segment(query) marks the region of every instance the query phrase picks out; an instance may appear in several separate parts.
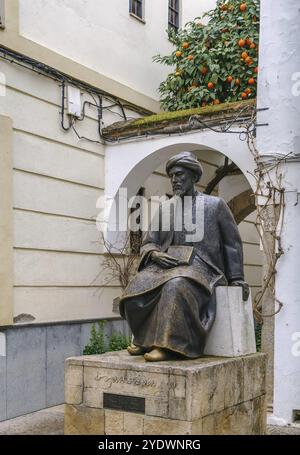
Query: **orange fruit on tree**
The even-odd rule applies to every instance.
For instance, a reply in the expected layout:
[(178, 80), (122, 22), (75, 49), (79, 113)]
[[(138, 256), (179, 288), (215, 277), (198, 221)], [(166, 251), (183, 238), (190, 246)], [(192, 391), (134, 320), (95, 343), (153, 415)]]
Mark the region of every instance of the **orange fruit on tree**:
[(248, 37), (246, 40), (246, 43), (249, 47), (252, 43), (252, 42)]
[(183, 50), (184, 49), (187, 49), (189, 47), (189, 43), (188, 42), (184, 42), (182, 45)]
[(214, 84), (211, 82), (210, 81), (207, 85), (208, 89), (210, 89), (210, 90), (214, 88)]
[(255, 43), (251, 43), (250, 47), (251, 49), (255, 49), (256, 48), (256, 44)]
[(242, 58), (245, 59), (248, 57), (248, 54), (245, 50), (241, 55)]
[(238, 44), (240, 47), (244, 47), (246, 45), (246, 41), (244, 39), (240, 39), (238, 42)]
[(175, 55), (177, 56), (175, 57), (179, 57), (178, 58), (182, 56), (182, 52), (180, 51), (176, 51)]
[(248, 81), (249, 86), (250, 85), (254, 85), (255, 83), (255, 79), (254, 78), (250, 78)]
[(240, 8), (239, 6), (241, 12), (245, 12), (247, 8), (247, 4), (245, 3), (240, 4)]
[(253, 91), (249, 88), (247, 88), (245, 91), (246, 94), (248, 95)]
[(203, 66), (200, 68), (201, 73), (204, 75), (206, 75), (208, 71), (207, 67)]
[(236, 86), (237, 85), (240, 85), (240, 80), (238, 77), (235, 81)]
[(241, 97), (243, 100), (247, 99), (248, 95), (247, 93), (243, 92), (241, 95)]
[(248, 63), (250, 63), (252, 61), (251, 57), (247, 56), (249, 57), (245, 58), (245, 62)]
[(220, 6), (220, 9), (223, 11), (227, 11), (228, 7), (226, 4), (224, 4)]
[(187, 59), (191, 61), (191, 59), (192, 61), (194, 57), (192, 56), (194, 55), (188, 55)]
[(232, 82), (233, 78), (232, 76), (228, 76), (227, 78), (227, 82), (230, 83)]
[(254, 69), (254, 73), (258, 73), (259, 69), (260, 68), (256, 67)]
[(213, 102), (214, 105), (216, 105), (220, 104), (220, 100), (219, 99), (215, 99)]
[(251, 66), (253, 64), (253, 60), (251, 58), (250, 61), (246, 64), (249, 66)]

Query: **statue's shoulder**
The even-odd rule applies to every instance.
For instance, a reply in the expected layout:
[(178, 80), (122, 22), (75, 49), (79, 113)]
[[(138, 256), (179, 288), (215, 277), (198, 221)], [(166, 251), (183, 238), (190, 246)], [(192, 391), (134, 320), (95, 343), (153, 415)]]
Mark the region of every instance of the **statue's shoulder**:
[(204, 198), (205, 204), (209, 205), (211, 207), (217, 207), (221, 205), (223, 205), (224, 201), (223, 199), (217, 196), (213, 196), (202, 193), (198, 193), (198, 195)]

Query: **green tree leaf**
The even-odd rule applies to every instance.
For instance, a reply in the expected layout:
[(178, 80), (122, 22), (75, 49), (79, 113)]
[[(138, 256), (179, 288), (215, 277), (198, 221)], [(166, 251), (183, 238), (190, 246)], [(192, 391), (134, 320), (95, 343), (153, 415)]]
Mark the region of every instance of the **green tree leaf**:
[[(258, 58), (257, 47), (251, 50), (250, 43), (254, 42), (257, 46), (259, 42), (259, 0), (244, 0), (247, 4), (247, 9), (244, 13), (239, 10), (240, 2), (224, 0), (218, 0), (215, 9), (208, 12), (201, 18), (197, 18), (187, 24), (177, 33), (169, 32), (170, 40), (174, 45), (174, 51), (169, 55), (165, 56), (157, 55), (152, 58), (155, 62), (172, 67), (172, 72), (175, 68), (183, 72), (180, 77), (176, 77), (173, 72), (159, 85), (161, 104), (164, 109), (172, 111), (201, 105), (202, 98), (211, 104), (215, 98), (222, 102), (239, 100), (242, 92), (248, 87), (248, 81), (250, 77), (257, 78), (254, 68), (258, 66)], [(242, 51), (246, 51), (252, 60), (249, 66), (241, 57)], [(244, 47), (239, 47), (239, 39), (250, 40)], [(190, 46), (185, 52), (182, 48), (182, 44), (186, 40)], [(251, 97), (256, 96), (256, 84), (251, 87)], [(215, 86), (211, 92), (207, 88), (208, 82), (213, 82)], [(208, 18), (208, 22), (205, 26), (199, 23), (204, 17)], [(182, 57), (177, 58), (175, 54), (176, 50), (182, 51)], [(228, 9), (222, 10), (222, 5), (233, 6), (233, 10)], [(190, 89), (194, 81), (198, 83), (197, 89)], [(202, 65), (208, 69), (206, 74), (201, 73)], [(186, 57), (191, 54), (195, 57), (190, 62)], [(229, 75), (234, 78), (230, 85), (227, 79)], [(236, 79), (240, 79), (240, 85), (235, 84)]]

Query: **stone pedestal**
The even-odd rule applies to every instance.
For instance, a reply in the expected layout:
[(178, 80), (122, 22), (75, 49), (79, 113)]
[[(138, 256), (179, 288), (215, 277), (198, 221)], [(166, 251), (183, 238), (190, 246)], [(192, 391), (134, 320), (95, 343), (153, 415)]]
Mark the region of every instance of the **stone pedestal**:
[(96, 356), (86, 356), (66, 359), (65, 392), (66, 409), (65, 414), (65, 434), (124, 435), (173, 435), (264, 434), (266, 426), (265, 393), (265, 373), (266, 357), (263, 353), (233, 358), (205, 357), (194, 360), (147, 363), (142, 356), (132, 357), (125, 350)]

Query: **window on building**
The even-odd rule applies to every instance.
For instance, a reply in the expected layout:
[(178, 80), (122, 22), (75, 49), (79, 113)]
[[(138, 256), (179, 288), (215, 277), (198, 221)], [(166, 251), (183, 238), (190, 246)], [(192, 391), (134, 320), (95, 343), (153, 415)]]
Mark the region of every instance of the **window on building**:
[(180, 5), (180, 0), (169, 0), (169, 15), (168, 22), (169, 28), (173, 28), (173, 29), (177, 30), (179, 29), (179, 25)]
[(136, 16), (141, 19), (143, 19), (143, 6), (144, 0), (130, 0), (129, 5), (130, 12), (129, 10), (129, 12), (135, 16)]

